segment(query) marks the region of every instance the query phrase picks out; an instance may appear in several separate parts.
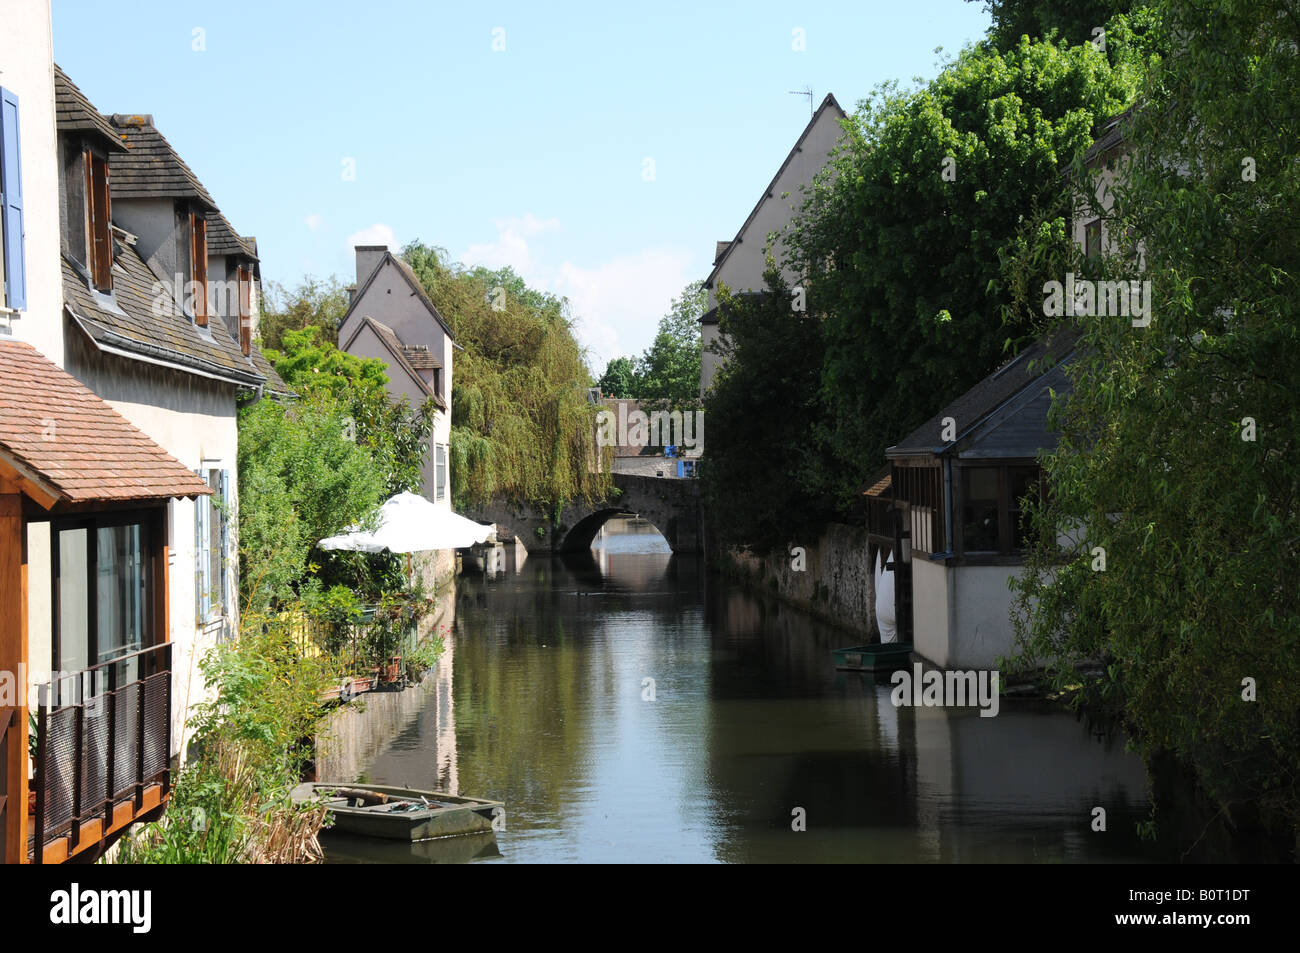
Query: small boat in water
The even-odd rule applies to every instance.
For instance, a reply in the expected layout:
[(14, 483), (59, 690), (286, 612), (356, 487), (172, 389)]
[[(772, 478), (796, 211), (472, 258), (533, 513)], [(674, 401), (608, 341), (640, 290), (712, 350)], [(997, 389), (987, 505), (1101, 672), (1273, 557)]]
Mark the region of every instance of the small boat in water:
[(296, 803), (323, 803), (328, 807), (334, 819), (332, 830), (356, 835), (403, 841), (411, 841), (491, 831), (494, 817), (505, 809), (502, 802), (379, 785), (309, 782), (298, 785), (291, 794)]
[(909, 659), (913, 646), (910, 642), (891, 642), (889, 643), (876, 643), (837, 649), (833, 651), (836, 669), (846, 671), (885, 671), (894, 669), (899, 663), (906, 663)]

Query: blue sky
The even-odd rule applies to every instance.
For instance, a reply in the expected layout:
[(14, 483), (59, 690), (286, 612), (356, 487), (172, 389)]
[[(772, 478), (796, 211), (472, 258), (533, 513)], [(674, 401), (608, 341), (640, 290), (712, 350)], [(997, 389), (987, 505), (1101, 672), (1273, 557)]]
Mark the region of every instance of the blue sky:
[[(639, 353), (651, 340), (658, 320), (684, 285), (709, 273), (715, 240), (733, 237), (809, 118), (808, 99), (788, 93), (811, 86), (818, 101), (831, 91), (848, 111), (883, 80), (934, 76), (940, 46), (948, 56), (981, 36), (989, 23), (982, 3), (963, 0), (865, 0), (831, 3), (586, 3), (245, 2), (193, 3), (135, 0), (109, 18), (88, 0), (53, 0), (55, 58), (102, 112), (152, 113), (159, 128), (202, 180), (238, 231), (258, 238), (263, 277), (292, 287), (306, 274), (353, 279), (353, 242), (402, 244), (415, 238), (447, 249), (458, 261), (514, 266), (531, 284), (570, 298), (579, 336), (598, 374), (610, 356)], [(654, 181), (642, 177), (645, 158), (654, 159)], [(795, 29), (803, 30), (806, 50), (794, 50)]]

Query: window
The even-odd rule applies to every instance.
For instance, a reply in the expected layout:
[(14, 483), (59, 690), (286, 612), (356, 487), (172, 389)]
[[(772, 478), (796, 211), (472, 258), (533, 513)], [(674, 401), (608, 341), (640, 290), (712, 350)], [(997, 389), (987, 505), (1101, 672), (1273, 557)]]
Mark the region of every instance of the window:
[(190, 212), (191, 250), (190, 275), (192, 284), (189, 289), (192, 293), (190, 303), (196, 324), (200, 327), (208, 327), (208, 300), (206, 226), (206, 220), (202, 213)]
[(1095, 219), (1085, 225), (1084, 234), (1084, 251), (1087, 258), (1091, 259), (1100, 257), (1102, 252), (1102, 224), (1101, 219)]
[(1024, 549), (1030, 537), (1030, 526), (1023, 502), (1028, 495), (1035, 495), (1040, 491), (1041, 469), (1031, 465), (966, 467), (961, 468), (962, 494), (962, 546), (965, 553), (992, 553), (1012, 555)]
[(0, 306), (12, 310), (23, 310), (26, 306), (24, 229), (18, 97), (10, 91), (0, 87)]
[(196, 572), (196, 622), (201, 626), (220, 620), (225, 613), (229, 597), (228, 563), (229, 531), (229, 470), (207, 469), (199, 473), (214, 491), (213, 495), (197, 498), (196, 503), (196, 539), (195, 550)]
[(447, 484), (447, 445), (435, 445), (435, 477), (436, 481), (435, 494), (435, 501), (441, 501), (446, 498)]
[(137, 514), (70, 517), (53, 524), (54, 615), (54, 669), (76, 673), (154, 645), (153, 515)]
[(246, 266), (239, 266), (237, 270), (238, 292), (239, 338), (242, 353), (247, 357), (251, 351), (252, 320), (251, 309), (251, 272)]
[(112, 291), (112, 245), (108, 163), (106, 158), (86, 149), (84, 155), (86, 183), (87, 247), (87, 264), (95, 287), (102, 292)]
[(995, 467), (971, 467), (963, 470), (964, 501), (962, 515), (963, 539), (963, 549), (967, 552), (999, 551), (999, 469)]

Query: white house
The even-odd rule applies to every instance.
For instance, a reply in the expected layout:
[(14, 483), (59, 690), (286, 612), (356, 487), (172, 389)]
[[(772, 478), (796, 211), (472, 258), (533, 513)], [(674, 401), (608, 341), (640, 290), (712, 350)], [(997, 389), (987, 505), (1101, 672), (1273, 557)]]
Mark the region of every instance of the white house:
[[(826, 165), (842, 134), (841, 122), (847, 115), (832, 95), (827, 94), (733, 239), (716, 243), (714, 267), (705, 282), (708, 298), (705, 312), (702, 317), (701, 396), (711, 385), (721, 359), (714, 349), (719, 337), (717, 287), (724, 283), (732, 293), (763, 291), (767, 255), (771, 253), (778, 265), (783, 265), (788, 250), (781, 236), (804, 202), (803, 190)], [(796, 284), (798, 277), (788, 266), (781, 269), (788, 282)], [(768, 240), (775, 237), (775, 245)]]
[[(436, 409), (424, 471), (423, 494), (437, 505), (451, 510), (451, 474), (450, 470), (451, 406), (454, 338), (449, 325), (426, 294), (420, 282), (407, 263), (383, 246), (356, 246), (356, 287), (339, 330), (339, 349), (354, 355), (383, 361), (389, 378), (388, 391), (393, 400), (407, 399), (414, 408), (431, 399)], [(454, 568), (452, 552), (441, 552), (435, 560), (434, 574), (439, 580)]]

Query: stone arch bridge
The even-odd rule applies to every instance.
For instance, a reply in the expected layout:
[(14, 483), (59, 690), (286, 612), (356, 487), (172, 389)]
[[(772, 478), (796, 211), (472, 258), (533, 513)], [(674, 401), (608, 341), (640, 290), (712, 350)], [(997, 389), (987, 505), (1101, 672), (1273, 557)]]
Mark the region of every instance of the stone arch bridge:
[(674, 553), (701, 553), (704, 548), (699, 482), (695, 479), (667, 478), (615, 472), (612, 477), (615, 490), (608, 499), (592, 504), (568, 503), (557, 516), (554, 512), (506, 501), (497, 501), (468, 511), (464, 515), (479, 522), (498, 524), (500, 538), (516, 537), (530, 552), (585, 552), (590, 548), (602, 525), (613, 516), (635, 515), (647, 520), (664, 536)]

